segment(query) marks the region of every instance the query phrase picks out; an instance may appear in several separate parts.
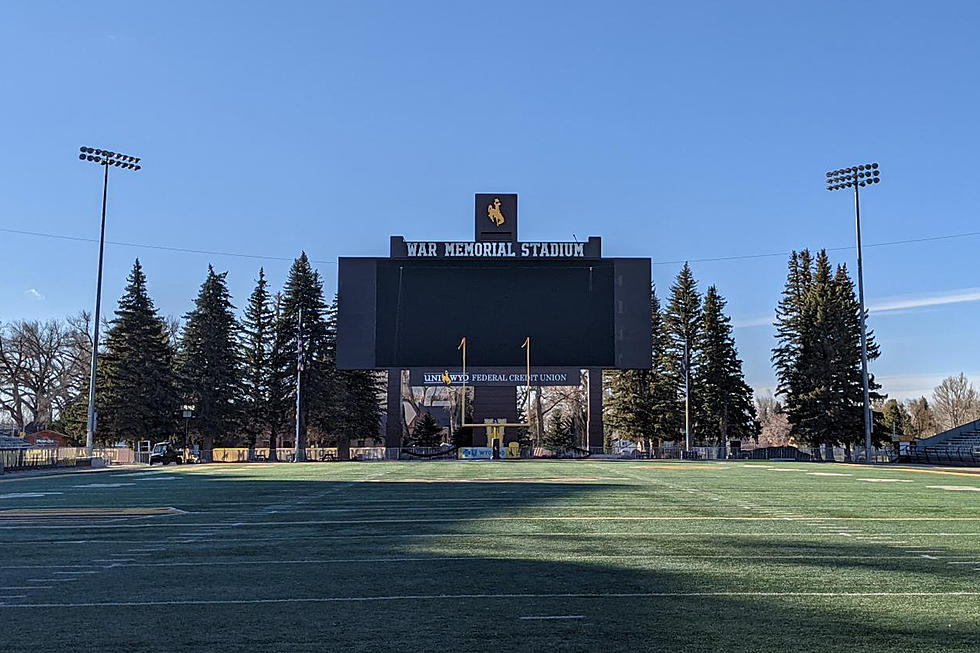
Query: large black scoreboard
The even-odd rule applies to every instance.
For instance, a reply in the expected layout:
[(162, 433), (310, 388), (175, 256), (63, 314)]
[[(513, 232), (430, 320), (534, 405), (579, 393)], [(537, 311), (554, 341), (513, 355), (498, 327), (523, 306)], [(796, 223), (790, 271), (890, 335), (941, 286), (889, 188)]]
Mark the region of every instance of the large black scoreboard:
[[(459, 341), (466, 336), (468, 363), (475, 367), (522, 367), (526, 359), (521, 344), (531, 337), (531, 366), (636, 369), (651, 367), (650, 312), (650, 258), (601, 258), (601, 241), (594, 237), (583, 243), (517, 242), (516, 237), (516, 195), (511, 210), (507, 201), (494, 203), (496, 196), (477, 196), (477, 235), (484, 242), (407, 242), (399, 236), (391, 239), (391, 258), (339, 258), (337, 366), (342, 369), (457, 367), (460, 361)], [(491, 229), (505, 233), (500, 237), (480, 232), (481, 220), (489, 210)], [(512, 211), (512, 221), (499, 224)]]

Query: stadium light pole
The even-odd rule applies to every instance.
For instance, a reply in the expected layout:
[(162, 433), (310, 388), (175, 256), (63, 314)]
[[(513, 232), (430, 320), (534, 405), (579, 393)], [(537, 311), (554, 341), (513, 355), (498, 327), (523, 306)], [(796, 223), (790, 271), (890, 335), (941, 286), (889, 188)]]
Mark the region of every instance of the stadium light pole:
[(80, 160), (95, 163), (104, 167), (104, 183), (102, 204), (96, 299), (94, 318), (94, 332), (90, 371), (89, 401), (87, 414), (86, 455), (92, 457), (97, 423), (95, 400), (99, 337), (104, 248), (108, 175), (110, 166), (135, 171), (141, 170), (140, 158), (107, 150), (81, 146), (79, 156)]
[(298, 312), (297, 329), (297, 360), (296, 391), (296, 412), (295, 429), (294, 452), (293, 462), (303, 462), (306, 460), (305, 453), (305, 439), (302, 432), (301, 413), (302, 404), (301, 400), (302, 384), (302, 373), (305, 366), (304, 338), (302, 319), (302, 307), (300, 307)]
[(684, 372), (685, 378), (684, 382), (685, 402), (685, 452), (690, 452), (690, 411), (689, 407), (690, 393), (689, 347), (688, 341), (685, 336), (684, 349)]
[(826, 172), (827, 191), (832, 191), (853, 188), (855, 213), (858, 285), (860, 310), (860, 336), (863, 390), (865, 442), (866, 448), (866, 463), (872, 464), (871, 444), (872, 424), (870, 401), (867, 349), (867, 338), (863, 278), (859, 192), (859, 187), (865, 187), (880, 183), (880, 174), (878, 163), (870, 163)]

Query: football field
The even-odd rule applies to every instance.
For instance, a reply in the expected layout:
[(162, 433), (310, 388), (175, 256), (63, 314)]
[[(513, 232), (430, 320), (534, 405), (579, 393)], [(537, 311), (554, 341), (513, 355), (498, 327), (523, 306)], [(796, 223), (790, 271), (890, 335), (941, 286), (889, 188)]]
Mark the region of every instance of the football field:
[(0, 480), (0, 650), (7, 652), (72, 651), (596, 651), (980, 651), (980, 475), (967, 469), (793, 463), (612, 461), (333, 463), (174, 466)]

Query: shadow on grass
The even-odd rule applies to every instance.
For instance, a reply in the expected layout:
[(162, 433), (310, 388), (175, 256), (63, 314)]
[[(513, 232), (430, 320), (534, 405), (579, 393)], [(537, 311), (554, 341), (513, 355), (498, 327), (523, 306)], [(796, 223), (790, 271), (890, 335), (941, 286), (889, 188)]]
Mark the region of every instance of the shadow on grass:
[[(2, 607), (4, 650), (151, 650), (266, 651), (381, 650), (524, 651), (528, 650), (801, 651), (975, 651), (979, 597), (840, 596), (849, 592), (971, 591), (969, 581), (945, 564), (885, 558), (881, 545), (831, 541), (727, 536), (586, 538), (597, 522), (493, 519), (501, 517), (606, 514), (580, 506), (629, 507), (638, 484), (567, 466), (465, 468), (422, 464), (401, 468), (403, 478), (306, 479), (302, 468), (276, 479), (278, 467), (253, 467), (241, 471), (196, 469), (174, 481), (150, 480), (63, 497), (38, 498), (37, 505), (72, 502), (175, 505), (189, 511), (180, 517), (122, 522), (86, 522), (67, 529), (0, 531), (13, 549), (31, 543), (35, 552), (21, 550), (19, 558), (52, 561), (69, 540), (92, 559), (144, 544), (163, 544), (165, 553), (111, 567), (23, 603), (49, 604), (34, 608)], [(25, 571), (7, 569), (2, 584), (27, 582)], [(622, 522), (606, 522), (602, 530), (645, 530)], [(580, 560), (583, 541), (602, 557)], [(330, 474), (358, 468), (326, 466), (310, 474)], [(745, 559), (697, 558), (700, 551), (708, 555), (731, 553)]]

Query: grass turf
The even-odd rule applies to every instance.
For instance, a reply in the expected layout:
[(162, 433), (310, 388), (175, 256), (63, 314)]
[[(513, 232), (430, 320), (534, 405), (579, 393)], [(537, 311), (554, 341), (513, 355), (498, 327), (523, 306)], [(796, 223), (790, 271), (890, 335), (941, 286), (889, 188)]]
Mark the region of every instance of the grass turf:
[[(152, 469), (0, 480), (0, 644), (4, 651), (91, 650), (125, 651), (526, 650), (815, 651), (980, 651), (980, 476), (964, 470), (780, 463), (683, 463), (572, 461), (523, 461), (174, 466)], [(178, 508), (178, 514), (142, 515), (138, 509)]]

